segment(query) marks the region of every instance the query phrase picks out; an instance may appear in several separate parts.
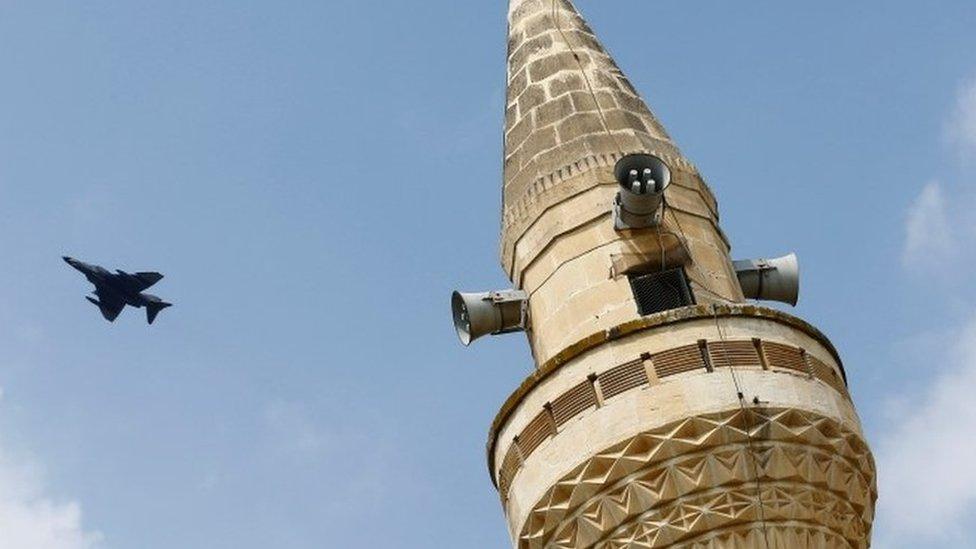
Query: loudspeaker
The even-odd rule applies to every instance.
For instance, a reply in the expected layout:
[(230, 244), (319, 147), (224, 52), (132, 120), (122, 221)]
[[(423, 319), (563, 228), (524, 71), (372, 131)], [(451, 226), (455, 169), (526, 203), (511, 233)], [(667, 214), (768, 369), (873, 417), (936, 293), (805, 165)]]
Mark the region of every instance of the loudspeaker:
[(456, 291), (452, 293), (452, 309), (454, 325), (459, 339), (463, 345), (467, 346), (473, 341), (485, 335), (495, 335), (525, 330), (527, 322), (527, 293), (516, 290), (474, 293), (463, 293)]
[(618, 230), (643, 228), (655, 226), (660, 222), (660, 209), (666, 188), (671, 184), (671, 171), (661, 159), (649, 154), (631, 154), (619, 159), (613, 171), (620, 187), (614, 205), (615, 228)]
[(735, 261), (734, 265), (741, 287), (746, 298), (764, 300), (779, 301), (795, 306), (798, 300), (799, 286), (799, 266), (796, 254), (793, 253), (774, 259), (760, 259)]

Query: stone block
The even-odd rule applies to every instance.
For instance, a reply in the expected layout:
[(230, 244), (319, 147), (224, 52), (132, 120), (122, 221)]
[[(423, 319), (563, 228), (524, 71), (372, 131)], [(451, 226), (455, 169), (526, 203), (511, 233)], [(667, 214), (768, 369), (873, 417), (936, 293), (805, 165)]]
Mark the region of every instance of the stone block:
[(604, 52), (604, 49), (596, 37), (582, 29), (574, 29), (572, 30), (566, 31), (566, 35), (572, 43), (574, 48), (590, 50), (600, 52)]
[(643, 118), (631, 112), (622, 110), (613, 110), (611, 111), (605, 111), (604, 115), (611, 130), (630, 130), (648, 133), (648, 129), (644, 122)]
[(512, 2), (509, 14), (509, 21), (513, 22), (518, 22), (530, 15), (539, 11), (545, 8), (543, 1), (545, 0), (520, 0), (522, 1)]
[(563, 95), (540, 106), (536, 113), (536, 122), (539, 127), (544, 127), (555, 123), (567, 118), (574, 113), (574, 107), (573, 102), (568, 95)]
[(513, 104), (507, 106), (505, 113), (505, 128), (513, 128), (517, 124), (519, 120), (517, 104), (513, 103)]
[(557, 136), (555, 128), (551, 126), (545, 128), (537, 129), (525, 142), (523, 146), (524, 150), (524, 154), (533, 155), (549, 150), (557, 145)]
[(506, 151), (513, 152), (530, 136), (534, 127), (531, 116), (527, 117), (522, 117), (518, 123), (510, 127), (505, 137), (505, 141)]
[(600, 107), (605, 110), (610, 110), (614, 109), (618, 107), (618, 103), (614, 94), (606, 91), (598, 91), (596, 94)]
[(587, 113), (583, 114), (576, 114), (560, 123), (558, 127), (559, 137), (562, 142), (570, 141), (582, 136), (602, 133), (605, 131), (600, 116), (595, 113)]
[(582, 90), (584, 91), (572, 92), (570, 95), (573, 101), (574, 106), (577, 112), (589, 112), (598, 110), (597, 103), (592, 94), (587, 90)]
[(524, 118), (529, 114), (531, 110), (545, 102), (547, 100), (545, 87), (538, 85), (530, 85), (517, 99), (520, 116)]
[(510, 103), (517, 99), (525, 91), (528, 86), (528, 78), (526, 70), (522, 69), (509, 79), (507, 96)]
[(522, 155), (520, 150), (516, 150), (515, 152), (505, 156), (503, 169), (504, 173), (516, 173), (521, 167)]
[(572, 52), (567, 51), (563, 51), (534, 60), (528, 65), (529, 75), (532, 83), (537, 83), (543, 81), (561, 71), (579, 71), (580, 66)]
[(622, 93), (614, 95), (622, 108), (635, 114), (643, 116), (652, 117), (651, 113), (644, 102), (640, 97)]
[(577, 91), (586, 90), (586, 85), (582, 76), (577, 72), (563, 72), (548, 81), (550, 96), (555, 98), (570, 92)]
[(509, 64), (514, 67), (523, 67), (533, 60), (544, 56), (553, 49), (554, 45), (553, 33), (549, 33), (533, 37), (522, 43), (516, 51), (512, 53), (509, 60)]

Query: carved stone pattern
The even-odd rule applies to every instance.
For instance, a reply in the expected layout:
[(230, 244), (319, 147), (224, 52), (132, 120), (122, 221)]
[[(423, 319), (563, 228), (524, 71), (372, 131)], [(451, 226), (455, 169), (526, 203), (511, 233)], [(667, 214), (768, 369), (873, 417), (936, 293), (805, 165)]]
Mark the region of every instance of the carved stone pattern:
[(771, 548), (868, 548), (877, 492), (873, 456), (858, 434), (829, 419), (810, 412), (793, 409), (738, 409), (690, 418), (642, 434), (600, 452), (563, 477), (544, 496), (530, 514), (517, 542), (520, 548), (624, 548), (704, 547), (745, 548), (765, 547), (765, 536)]

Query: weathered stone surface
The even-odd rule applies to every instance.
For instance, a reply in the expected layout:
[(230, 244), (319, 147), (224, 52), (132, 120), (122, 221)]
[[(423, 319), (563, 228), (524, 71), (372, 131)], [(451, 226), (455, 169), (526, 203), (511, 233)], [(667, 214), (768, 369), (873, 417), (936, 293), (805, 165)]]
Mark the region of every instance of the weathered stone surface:
[(527, 65), (527, 60), (531, 58), (537, 58), (544, 52), (553, 48), (553, 38), (552, 34), (542, 34), (520, 44), (515, 52), (511, 54), (510, 59), (511, 66), (516, 67), (522, 67)]
[(525, 143), (524, 147), (526, 151), (538, 151), (538, 153), (542, 153), (556, 146), (557, 144), (557, 134), (555, 129), (550, 127), (539, 129), (532, 133), (530, 137)]
[[(729, 243), (720, 226), (717, 201), (694, 166), (687, 160), (568, 0), (511, 0), (502, 218), (502, 264), (516, 287), (527, 291), (530, 325), (527, 334), (537, 369), (505, 403), (490, 432), (489, 468), (501, 496), (514, 544), (520, 548), (687, 548), (758, 549), (766, 546), (808, 549), (868, 548), (876, 494), (874, 467), (836, 350), (814, 327), (784, 313), (746, 304), (731, 262)], [(660, 226), (649, 229), (615, 231), (611, 214), (618, 187), (611, 170), (619, 158), (636, 151), (657, 155), (673, 171)], [(682, 268), (696, 305), (641, 316), (628, 274)]]
[[(547, 127), (577, 113), (603, 109), (622, 109), (632, 115), (630, 125), (618, 124), (612, 131), (643, 135), (648, 139), (622, 140), (606, 133), (605, 128), (585, 122), (593, 151), (605, 151), (618, 155), (633, 152), (650, 152), (674, 154), (676, 150), (661, 126), (641, 100), (572, 5), (564, 0), (522, 0), (513, 2), (510, 11), (509, 64), (509, 105), (516, 105), (517, 114), (506, 119), (506, 157), (510, 157), (522, 146), (528, 118), (537, 117), (530, 130), (548, 133)], [(535, 217), (558, 201), (563, 193), (548, 188), (539, 194), (524, 194), (540, 180), (552, 179), (557, 174), (524, 169), (526, 165), (536, 164), (529, 159), (545, 150), (522, 149), (518, 151), (524, 161), (518, 165), (509, 162), (504, 173), (504, 227), (502, 247), (502, 262), (510, 273), (514, 262), (514, 245)], [(561, 142), (567, 144), (580, 137), (580, 125), (569, 123), (560, 132), (567, 135)], [(574, 112), (568, 111), (563, 97), (571, 93)], [(550, 141), (544, 138), (533, 142), (548, 148)], [(569, 161), (555, 170), (564, 168), (573, 162)], [(624, 151), (623, 143), (628, 143), (632, 146)], [(553, 188), (564, 182), (554, 181)]]
[(518, 123), (511, 127), (506, 134), (506, 153), (509, 154), (516, 152), (519, 148), (532, 134), (534, 128), (534, 124), (531, 117), (524, 117), (519, 120)]
[[(508, 91), (509, 103), (511, 103), (520, 96), (521, 96), (528, 86), (528, 77), (525, 69), (522, 69), (514, 76), (509, 80)], [(518, 120), (507, 122), (507, 128), (518, 122)]]
[[(752, 538), (724, 538), (733, 532), (758, 531), (782, 547), (809, 549), (868, 548), (877, 492), (875, 465), (846, 388), (836, 352), (824, 336), (802, 321), (776, 311), (746, 306), (718, 310), (715, 317), (706, 309), (675, 311), (645, 329), (585, 349), (562, 365), (547, 365), (548, 376), (533, 376), (505, 405), (490, 439), (491, 462), (516, 547), (562, 548), (615, 547), (636, 535), (629, 546), (644, 548), (667, 547), (717, 535), (727, 540), (720, 546), (741, 549), (761, 549)], [(603, 395), (604, 385), (595, 386), (597, 404), (580, 409), (504, 468), (505, 456), (513, 452), (517, 435), (548, 405), (586, 379), (603, 379), (608, 371), (643, 361), (651, 371), (628, 389)], [(803, 349), (808, 365), (796, 370), (777, 355), (722, 355), (726, 343), (738, 342), (750, 348)], [(660, 358), (678, 347), (698, 351), (704, 340), (715, 367), (709, 370), (701, 357), (691, 370), (675, 374)], [(832, 538), (793, 538), (776, 517), (789, 512), (807, 528), (832, 532)], [(743, 513), (713, 515), (714, 502), (736, 500)], [(685, 520), (674, 510), (698, 506), (701, 520)], [(533, 311), (541, 316), (566, 304), (542, 302)], [(741, 389), (746, 400), (760, 399), (760, 404), (743, 407), (736, 395)], [(559, 325), (560, 319), (577, 313), (568, 311), (544, 322)], [(566, 275), (567, 283), (589, 272), (584, 269)], [(605, 307), (613, 300), (608, 293), (595, 301)]]
[(580, 74), (573, 72), (565, 72), (552, 79), (549, 83), (550, 96), (554, 98), (559, 98), (564, 94), (573, 91), (581, 91), (586, 89), (586, 85), (584, 79)]
[(603, 125), (600, 117), (597, 113), (582, 114), (575, 114), (564, 120), (559, 125), (559, 137), (561, 141), (567, 142), (582, 136), (598, 133), (603, 130)]
[(574, 103), (571, 96), (567, 95), (561, 95), (558, 99), (548, 102), (539, 108), (536, 114), (536, 122), (541, 128), (555, 123), (567, 118), (575, 113)]
[(547, 100), (546, 88), (539, 86), (529, 86), (517, 99), (519, 110), (519, 116), (523, 119), (531, 115), (531, 110), (542, 104)]

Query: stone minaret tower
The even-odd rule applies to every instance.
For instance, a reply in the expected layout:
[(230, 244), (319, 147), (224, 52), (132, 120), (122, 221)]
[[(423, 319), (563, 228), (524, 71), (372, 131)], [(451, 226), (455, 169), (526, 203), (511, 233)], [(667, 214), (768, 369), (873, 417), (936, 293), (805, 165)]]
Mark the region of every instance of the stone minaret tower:
[[(848, 391), (842, 361), (826, 336), (799, 318), (746, 301), (749, 296), (790, 301), (789, 259), (732, 263), (729, 240), (720, 227), (717, 201), (697, 170), (683, 155), (568, 0), (510, 0), (501, 262), (517, 290), (455, 297), (455, 319), (463, 325), (488, 320), (494, 333), (525, 328), (537, 367), (503, 405), (491, 429), (487, 448), (490, 473), (497, 488), (516, 548), (868, 548), (876, 496), (875, 466)], [(614, 169), (636, 154), (651, 155), (670, 171), (670, 186), (653, 188), (664, 197), (642, 224), (621, 223), (617, 197), (631, 185), (640, 193), (641, 174)], [(473, 338), (463, 327), (462, 340)]]

